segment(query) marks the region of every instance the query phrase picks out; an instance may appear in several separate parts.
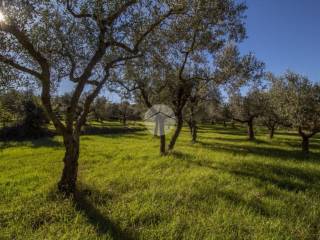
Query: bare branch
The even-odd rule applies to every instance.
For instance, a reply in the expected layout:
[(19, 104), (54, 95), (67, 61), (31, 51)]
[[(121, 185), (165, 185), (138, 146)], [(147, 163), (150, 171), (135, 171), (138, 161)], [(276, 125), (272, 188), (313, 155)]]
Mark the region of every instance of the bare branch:
[(87, 13), (76, 13), (73, 11), (70, 1), (71, 3), (71, 0), (67, 0), (66, 3), (66, 5), (67, 9), (72, 16), (76, 18), (92, 18), (95, 17), (91, 14)]
[(124, 82), (118, 79), (116, 80), (114, 80), (112, 81), (118, 84), (125, 89), (126, 89), (127, 92), (131, 92), (136, 90), (139, 89), (138, 85), (135, 83), (131, 88), (127, 86)]
[(19, 64), (14, 62), (14, 61), (10, 59), (0, 55), (0, 62), (7, 64), (16, 69), (25, 73), (26, 73), (30, 74), (40, 79), (41, 77), (41, 73), (38, 73), (38, 72), (23, 66)]
[(3, 31), (12, 34), (24, 48), (37, 62), (41, 67), (42, 71), (41, 75), (43, 75), (40, 79), (44, 80), (44, 74), (47, 78), (50, 74), (49, 69), (49, 64), (47, 60), (41, 53), (37, 51), (33, 45), (29, 40), (27, 36), (14, 25), (12, 23), (11, 25), (5, 24), (1, 23), (3, 24), (0, 24), (0, 31)]
[(103, 79), (99, 82), (97, 86), (92, 92), (86, 99), (84, 104), (84, 108), (82, 113), (77, 121), (76, 130), (79, 133), (81, 131), (81, 127), (85, 124), (87, 116), (90, 110), (90, 107), (92, 103), (99, 93), (105, 84), (110, 75), (109, 74), (109, 70), (107, 69), (105, 70), (107, 71)]
[(188, 48), (188, 50), (184, 52), (185, 56), (181, 67), (180, 66), (179, 75), (179, 79), (184, 80), (183, 75), (184, 70), (190, 54), (194, 49), (195, 43), (196, 42), (197, 30), (196, 30), (193, 35), (192, 42), (190, 48), (189, 50)]
[(247, 120), (243, 120), (236, 118), (231, 118), (235, 121), (237, 121), (241, 123), (246, 123), (249, 121)]
[(132, 48), (125, 44), (120, 42), (114, 40), (114, 39), (112, 40), (111, 40), (109, 44), (112, 46), (115, 46), (121, 48), (126, 51), (130, 53), (135, 54), (138, 52), (138, 49)]
[(95, 80), (89, 80), (86, 82), (90, 85), (98, 86), (99, 85), (99, 81)]
[(108, 17), (104, 20), (106, 24), (110, 26), (111, 25), (112, 25), (115, 20), (124, 12), (131, 6), (136, 3), (137, 3), (137, 0), (131, 0), (129, 1), (122, 6), (114, 13), (110, 16)]
[(116, 41), (113, 39), (108, 43), (112, 46), (116, 46), (121, 48), (128, 52), (133, 54), (137, 54), (139, 50), (139, 47), (140, 45), (147, 36), (157, 27), (165, 20), (172, 15), (178, 12), (178, 11), (172, 9), (158, 19), (157, 21), (150, 25), (146, 31), (139, 36), (139, 37), (133, 46), (133, 48), (123, 43)]
[(110, 62), (109, 61), (106, 65), (106, 67), (110, 67), (109, 68), (114, 66), (116, 63), (125, 61), (130, 60), (144, 56), (141, 54), (138, 55), (126, 56), (122, 56), (115, 59)]

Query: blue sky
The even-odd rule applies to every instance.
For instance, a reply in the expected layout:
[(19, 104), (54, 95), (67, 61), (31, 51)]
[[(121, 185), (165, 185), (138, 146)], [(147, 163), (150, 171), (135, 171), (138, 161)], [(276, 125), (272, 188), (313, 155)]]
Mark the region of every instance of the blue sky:
[(258, 58), (266, 63), (266, 70), (276, 74), (280, 74), (289, 69), (307, 76), (314, 81), (320, 81), (320, 0), (247, 0), (248, 11), (246, 12), (247, 18), (246, 22), (248, 38), (239, 46), (243, 54), (250, 51), (255, 53)]

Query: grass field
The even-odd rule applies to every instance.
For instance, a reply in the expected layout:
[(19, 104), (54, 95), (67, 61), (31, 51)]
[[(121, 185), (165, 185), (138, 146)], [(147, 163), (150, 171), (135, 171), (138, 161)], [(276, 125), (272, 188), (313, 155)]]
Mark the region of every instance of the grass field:
[(61, 137), (16, 143), (10, 142), (0, 150), (0, 239), (179, 239), (320, 239), (320, 139), (312, 139), (310, 158), (304, 158), (300, 153), (299, 140), (294, 133), (279, 132), (271, 142), (265, 133), (260, 129), (256, 142), (247, 142), (244, 129), (234, 129), (208, 125), (201, 126), (198, 144), (191, 144), (189, 133), (185, 128), (173, 154), (160, 158), (158, 148), (159, 142), (146, 131), (137, 127), (125, 133), (116, 123), (108, 123), (106, 127), (116, 129), (111, 135), (105, 130), (102, 135), (96, 135), (100, 129), (82, 137), (79, 176), (80, 197), (77, 201), (63, 200), (55, 190), (62, 168), (63, 147)]

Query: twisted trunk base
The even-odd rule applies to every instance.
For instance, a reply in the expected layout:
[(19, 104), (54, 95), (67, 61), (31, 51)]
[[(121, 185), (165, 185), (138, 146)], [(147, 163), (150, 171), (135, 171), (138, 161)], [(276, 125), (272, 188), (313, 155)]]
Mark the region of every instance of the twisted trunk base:
[(302, 148), (302, 152), (307, 155), (309, 154), (309, 137), (302, 137), (302, 142), (301, 146)]
[(174, 148), (176, 142), (180, 134), (183, 124), (182, 116), (180, 117), (178, 117), (177, 126), (173, 135), (169, 144), (168, 149), (170, 151), (172, 151)]
[(165, 127), (165, 122), (164, 124), (165, 119), (161, 117), (155, 122), (157, 123), (156, 127), (159, 128), (160, 140), (160, 153), (161, 155), (165, 155), (166, 153), (166, 144)]
[(248, 136), (250, 141), (251, 139), (251, 141), (255, 139), (255, 136), (253, 126), (253, 121), (248, 121)]
[(77, 136), (66, 136), (68, 137), (64, 137), (64, 142), (66, 150), (65, 155), (63, 160), (64, 164), (64, 166), (61, 178), (58, 184), (58, 190), (62, 193), (68, 196), (74, 194), (76, 191), (76, 186), (78, 170), (79, 148), (79, 137)]
[(275, 128), (273, 125), (269, 130), (269, 138), (272, 139), (273, 139), (275, 130)]
[(189, 121), (188, 123), (192, 139), (192, 143), (196, 143), (197, 139), (197, 125), (195, 121)]
[(196, 143), (197, 141), (197, 126), (195, 126), (193, 127), (192, 136), (192, 143)]

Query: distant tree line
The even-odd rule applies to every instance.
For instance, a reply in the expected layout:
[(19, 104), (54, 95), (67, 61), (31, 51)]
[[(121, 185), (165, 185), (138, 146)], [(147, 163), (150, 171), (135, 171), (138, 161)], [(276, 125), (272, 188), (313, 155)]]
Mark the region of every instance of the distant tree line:
[(37, 138), (47, 136), (50, 134), (46, 126), (49, 122), (49, 119), (43, 107), (39, 98), (34, 95), (31, 91), (21, 91), (11, 90), (0, 94), (0, 124), (3, 126), (0, 130), (0, 139), (5, 140), (11, 140)]
[[(133, 103), (128, 100), (123, 101), (119, 102), (113, 102), (109, 101), (103, 96), (98, 96), (94, 101), (91, 106), (89, 110), (88, 116), (88, 120), (94, 120), (98, 122), (108, 121), (112, 121), (116, 120), (122, 122), (125, 126), (127, 123), (127, 121), (135, 121), (142, 120), (142, 114), (143, 110), (139, 104)], [(67, 93), (60, 96), (54, 97), (53, 102), (54, 110), (59, 117), (62, 121), (66, 115), (71, 99), (71, 95)], [(82, 112), (83, 104), (81, 101), (78, 105), (78, 113)]]
[[(35, 95), (32, 91), (16, 90), (12, 89), (1, 93), (0, 94), (0, 139), (11, 139), (16, 140), (23, 139), (38, 138), (54, 134), (47, 130), (47, 126), (50, 121), (41, 102), (40, 96)], [(107, 100), (104, 96), (97, 97), (92, 105), (88, 116), (88, 120), (101, 122), (106, 121), (119, 121), (125, 125), (127, 124), (127, 121), (138, 121), (142, 119), (142, 109), (140, 105), (131, 103), (128, 101), (123, 101), (119, 103), (113, 103)], [(68, 109), (68, 105), (71, 99), (70, 94), (65, 94), (53, 98), (53, 108), (59, 118), (63, 121)], [(80, 104), (78, 108), (82, 108)]]
[(258, 124), (266, 127), (269, 131), (269, 136), (271, 140), (279, 127), (295, 131), (301, 138), (301, 146), (302, 150), (305, 154), (309, 154), (309, 142), (312, 137), (320, 132), (320, 87), (319, 83), (311, 81), (306, 77), (288, 70), (287, 72), (280, 76), (275, 76), (270, 73), (264, 74), (263, 81), (256, 82), (254, 85), (245, 89), (237, 88), (230, 92), (226, 101), (221, 101), (207, 102), (205, 110), (208, 114), (204, 117), (209, 117), (212, 123), (219, 122), (224, 124), (238, 122), (246, 125), (248, 130), (248, 140), (254, 140), (255, 136), (254, 126)]

